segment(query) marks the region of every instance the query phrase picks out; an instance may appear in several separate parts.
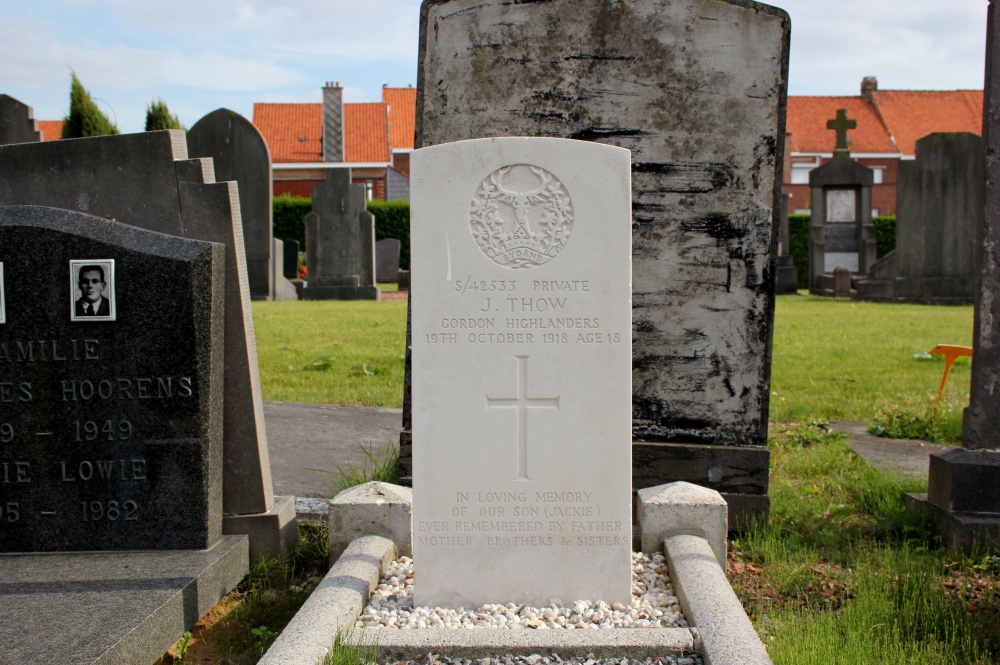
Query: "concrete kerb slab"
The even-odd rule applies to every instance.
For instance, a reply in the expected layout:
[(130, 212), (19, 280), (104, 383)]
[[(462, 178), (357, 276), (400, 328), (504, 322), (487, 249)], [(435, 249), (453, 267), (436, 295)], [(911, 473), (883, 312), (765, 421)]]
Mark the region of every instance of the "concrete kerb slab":
[(663, 545), (674, 590), (687, 618), (699, 631), (701, 638), (701, 653), (706, 665), (729, 665), (737, 662), (743, 665), (772, 665), (771, 660), (724, 573), (709, 542), (701, 536), (681, 534), (665, 538)]
[(375, 588), (385, 567), (398, 556), (394, 542), (380, 536), (371, 535), (358, 538), (351, 542), (323, 580), (259, 662), (259, 665), (310, 665), (320, 663), (332, 646), (338, 630), (350, 631)]

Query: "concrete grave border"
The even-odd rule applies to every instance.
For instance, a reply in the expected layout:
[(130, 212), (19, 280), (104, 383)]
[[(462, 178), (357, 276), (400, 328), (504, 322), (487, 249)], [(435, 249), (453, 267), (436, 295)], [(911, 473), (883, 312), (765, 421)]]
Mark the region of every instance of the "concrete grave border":
[[(677, 514), (659, 522), (668, 526), (645, 525), (651, 532), (642, 536), (663, 544), (674, 589), (691, 628), (628, 628), (593, 631), (469, 630), (435, 629), (409, 630), (384, 629), (377, 632), (379, 659), (420, 660), (430, 651), (453, 657), (469, 658), (556, 653), (562, 656), (620, 657), (624, 651), (630, 659), (698, 653), (707, 665), (725, 665), (738, 662), (750, 665), (768, 665), (772, 662), (726, 577), (710, 538), (725, 526), (713, 522), (726, 512), (715, 509), (721, 499), (717, 492), (692, 485), (672, 483), (647, 490), (644, 496), (657, 498), (655, 513), (671, 510), (663, 496), (685, 495), (684, 505), (673, 507)], [(409, 551), (409, 542), (396, 543), (380, 535), (365, 535), (351, 540), (318, 587), (260, 661), (259, 665), (297, 665), (319, 663), (331, 648), (338, 629), (351, 630), (386, 567), (400, 550)], [(364, 498), (385, 489), (385, 483), (369, 483), (340, 494), (330, 502), (337, 502), (338, 522), (353, 525), (373, 518)], [(351, 496), (359, 498), (364, 517), (346, 521), (344, 514)], [(331, 520), (331, 543), (342, 543), (344, 534), (334, 532)], [(693, 506), (700, 495), (706, 506)]]

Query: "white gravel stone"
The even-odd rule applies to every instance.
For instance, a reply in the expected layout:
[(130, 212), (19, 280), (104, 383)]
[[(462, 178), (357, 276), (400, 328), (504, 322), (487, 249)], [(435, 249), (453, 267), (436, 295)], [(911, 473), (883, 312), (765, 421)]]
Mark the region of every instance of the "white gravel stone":
[(388, 566), (356, 625), (364, 629), (392, 628), (397, 629), (416, 629), (430, 627), (465, 629), (485, 627), (512, 629), (596, 630), (629, 627), (687, 627), (688, 623), (680, 610), (668, 576), (666, 563), (662, 554), (632, 553), (633, 598), (629, 607), (616, 602), (612, 607), (603, 601), (595, 602), (580, 600), (565, 603), (554, 597), (548, 606), (539, 608), (513, 604), (488, 604), (478, 608), (460, 609), (413, 607), (413, 559), (403, 556)]

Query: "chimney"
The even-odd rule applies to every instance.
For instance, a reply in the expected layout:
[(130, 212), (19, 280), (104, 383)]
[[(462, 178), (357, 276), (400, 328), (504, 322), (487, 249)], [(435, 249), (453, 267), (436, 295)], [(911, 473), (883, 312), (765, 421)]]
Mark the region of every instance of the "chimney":
[(343, 90), (338, 82), (327, 82), (323, 89), (323, 136), (322, 145), (324, 162), (344, 162), (343, 103)]
[(870, 103), (873, 103), (873, 95), (878, 89), (878, 85), (877, 78), (873, 76), (867, 76), (869, 77), (864, 77), (861, 83), (861, 97)]

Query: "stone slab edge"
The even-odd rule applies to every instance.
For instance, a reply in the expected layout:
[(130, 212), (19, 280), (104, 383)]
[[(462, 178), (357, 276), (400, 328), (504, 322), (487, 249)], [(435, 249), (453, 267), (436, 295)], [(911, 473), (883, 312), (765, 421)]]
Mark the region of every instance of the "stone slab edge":
[[(134, 555), (144, 559), (143, 567), (156, 571), (147, 579), (160, 585), (187, 575), (192, 566), (202, 566), (194, 577), (176, 588), (172, 597), (135, 622), (124, 635), (91, 662), (95, 665), (118, 665), (153, 662), (161, 656), (189, 629), (243, 579), (249, 568), (247, 536), (224, 536), (215, 546), (208, 550), (139, 552)], [(59, 585), (63, 572), (73, 572), (74, 568), (66, 564), (62, 553), (54, 556), (49, 554), (17, 554), (9, 556), (32, 559), (33, 568), (44, 570), (47, 565), (52, 572), (43, 576), (54, 585)], [(21, 640), (38, 641), (38, 636), (45, 630), (57, 630), (58, 626), (34, 626), (23, 622), (18, 629), (8, 633), (7, 648)], [(101, 567), (103, 558), (118, 567), (123, 552), (72, 553), (78, 561), (85, 560), (88, 567)], [(107, 628), (106, 618), (101, 616), (80, 617), (81, 621), (90, 621), (94, 631), (93, 642), (100, 643)], [(83, 662), (80, 658), (90, 658), (95, 645), (91, 643), (84, 648), (85, 654), (78, 651), (62, 654), (58, 662)], [(47, 662), (53, 655), (43, 643), (40, 658)], [(8, 596), (5, 601), (8, 610), (16, 611), (16, 602)]]
[(679, 600), (685, 615), (696, 628), (701, 638), (701, 652), (705, 665), (730, 665), (737, 662), (743, 665), (773, 665), (767, 652), (718, 562), (708, 541), (702, 537), (690, 535), (675, 535), (664, 539), (664, 549), (674, 590)]
[(332, 646), (338, 630), (350, 631), (375, 588), (385, 567), (397, 557), (397, 550), (392, 541), (382, 537), (370, 535), (361, 537), (351, 542), (309, 598), (258, 663), (258, 665), (311, 665), (320, 663)]

